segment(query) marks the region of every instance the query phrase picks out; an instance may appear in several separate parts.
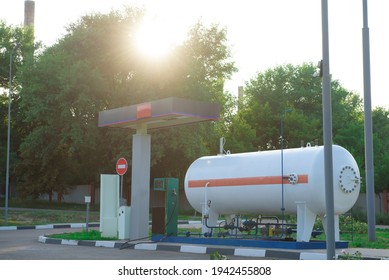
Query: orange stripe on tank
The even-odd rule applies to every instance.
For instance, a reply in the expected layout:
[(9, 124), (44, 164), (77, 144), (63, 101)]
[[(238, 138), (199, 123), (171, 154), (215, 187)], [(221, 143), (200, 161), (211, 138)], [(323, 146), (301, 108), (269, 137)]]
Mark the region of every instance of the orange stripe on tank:
[[(281, 176), (262, 176), (260, 177), (254, 177), (232, 178), (228, 178), (201, 180), (189, 180), (188, 185), (189, 188), (194, 188), (205, 187), (208, 183), (207, 187), (221, 187), (238, 186), (261, 185), (268, 185), (281, 184), (282, 182)], [(302, 175), (298, 175), (298, 180), (297, 184), (308, 184), (308, 175), (304, 174)], [(283, 181), (284, 184), (289, 184), (288, 176), (284, 176)]]

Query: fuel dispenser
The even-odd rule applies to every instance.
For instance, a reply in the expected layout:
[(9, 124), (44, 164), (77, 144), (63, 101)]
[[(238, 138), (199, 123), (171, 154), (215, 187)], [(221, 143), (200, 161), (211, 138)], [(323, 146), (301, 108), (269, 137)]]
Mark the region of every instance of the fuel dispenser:
[(155, 193), (154, 205), (152, 208), (152, 235), (160, 234), (168, 236), (177, 236), (178, 230), (178, 178), (155, 178), (153, 186)]

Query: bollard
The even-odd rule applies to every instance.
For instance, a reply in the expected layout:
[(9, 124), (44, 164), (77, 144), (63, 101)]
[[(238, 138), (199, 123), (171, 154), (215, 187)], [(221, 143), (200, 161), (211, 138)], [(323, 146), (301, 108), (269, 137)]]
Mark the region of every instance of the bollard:
[(88, 232), (89, 224), (89, 207), (91, 200), (91, 196), (85, 196), (85, 202), (87, 207), (86, 208), (86, 232)]

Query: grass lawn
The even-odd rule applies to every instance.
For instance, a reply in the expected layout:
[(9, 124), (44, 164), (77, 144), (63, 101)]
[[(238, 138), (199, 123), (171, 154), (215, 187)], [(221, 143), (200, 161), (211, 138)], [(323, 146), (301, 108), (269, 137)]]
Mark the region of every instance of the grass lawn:
[[(8, 222), (7, 226), (18, 226), (39, 225), (52, 224), (75, 223), (82, 223), (86, 222), (86, 211), (59, 210), (29, 209), (24, 210), (8, 210)], [(94, 211), (90, 212), (89, 223), (99, 222), (100, 217), (98, 212)], [(4, 226), (6, 225), (4, 221), (5, 210), (0, 210), (0, 226)]]
[[(45, 200), (21, 199), (9, 199), (9, 208), (20, 208), (39, 209), (60, 210), (64, 210), (83, 211), (87, 208), (85, 204), (71, 203), (59, 203), (55, 201), (50, 202)], [(99, 204), (90, 205), (90, 211), (99, 211)], [(5, 203), (5, 199), (0, 197), (0, 207), (4, 207)]]
[[(0, 226), (21, 226), (68, 223), (81, 223), (86, 221), (86, 204), (64, 203), (58, 204), (57, 202), (53, 202), (38, 200), (26, 200), (12, 199), (9, 201), (8, 218), (8, 224), (5, 224), (5, 209), (0, 209)], [(89, 222), (99, 222), (99, 205), (90, 205), (90, 215)], [(0, 198), (0, 204), (3, 208), (4, 202), (4, 198)]]
[[(8, 220), (8, 224), (4, 224), (5, 212), (4, 208), (0, 210), (0, 226), (24, 226), (37, 225), (52, 224), (75, 223), (82, 223), (86, 222), (86, 204), (65, 203), (59, 204), (56, 202), (52, 202), (37, 200), (9, 200)], [(90, 212), (89, 223), (95, 223), (100, 221), (99, 205), (90, 205)], [(186, 215), (180, 215), (179, 220), (201, 220), (201, 214), (199, 214), (195, 217)], [(0, 206), (3, 207), (4, 203), (4, 198), (0, 198)]]
[(364, 248), (385, 249), (389, 249), (389, 229), (376, 229), (376, 241), (373, 242), (368, 240), (368, 235), (367, 233), (361, 234), (354, 234), (354, 237), (350, 234), (341, 234), (341, 240), (346, 240), (350, 241), (349, 246), (351, 248)]
[(117, 238), (115, 238), (101, 237), (101, 232), (100, 232), (96, 230), (91, 230), (89, 229), (87, 233), (84, 229), (80, 232), (65, 233), (57, 234), (47, 235), (47, 237), (54, 238), (72, 240), (117, 240)]

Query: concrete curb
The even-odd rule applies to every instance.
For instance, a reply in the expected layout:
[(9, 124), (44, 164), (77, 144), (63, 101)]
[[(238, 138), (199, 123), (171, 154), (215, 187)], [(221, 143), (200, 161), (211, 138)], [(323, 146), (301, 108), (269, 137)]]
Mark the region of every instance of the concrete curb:
[[(149, 242), (133, 244), (122, 241), (88, 241), (66, 240), (45, 237), (41, 235), (38, 239), (39, 242), (47, 244), (67, 245), (74, 246), (84, 246), (97, 247), (114, 248), (139, 250), (156, 251), (168, 251), (198, 254), (210, 254), (217, 252), (222, 255), (230, 256), (251, 257), (255, 258), (260, 257), (271, 259), (302, 260), (326, 260), (327, 255), (322, 253), (308, 252), (301, 252), (277, 250), (245, 248), (234, 248), (218, 247), (195, 245), (190, 245), (150, 243)], [(373, 258), (370, 257), (362, 259), (366, 260), (388, 260), (388, 258)]]
[[(45, 225), (25, 226), (2, 226), (0, 227), (0, 231), (13, 230), (18, 230), (45, 229), (51, 229), (70, 228), (81, 228), (86, 227), (86, 223), (73, 223), (71, 224), (51, 224)], [(99, 227), (99, 223), (91, 223), (87, 226), (90, 227)]]

